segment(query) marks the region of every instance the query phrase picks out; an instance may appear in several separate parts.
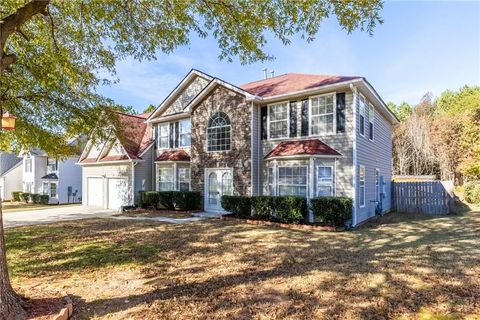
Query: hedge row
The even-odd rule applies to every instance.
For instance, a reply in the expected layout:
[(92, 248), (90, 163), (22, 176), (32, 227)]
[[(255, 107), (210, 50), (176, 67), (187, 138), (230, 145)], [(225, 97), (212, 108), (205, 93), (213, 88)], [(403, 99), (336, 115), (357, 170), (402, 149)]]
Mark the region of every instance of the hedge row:
[(185, 191), (139, 191), (138, 194), (136, 204), (139, 207), (146, 208), (150, 207), (156, 209), (181, 210), (195, 210), (200, 208), (201, 196), (199, 192)]
[(478, 181), (473, 181), (465, 183), (464, 188), (464, 193), (465, 199), (468, 203), (475, 204), (480, 204), (480, 180)]
[[(255, 219), (297, 224), (307, 222), (308, 212), (307, 200), (305, 198), (293, 196), (256, 196), (252, 197), (244, 196), (222, 196), (221, 203), (223, 209), (241, 218), (251, 217)], [(343, 197), (323, 197), (310, 199), (310, 207), (314, 216), (324, 224), (332, 226), (339, 226), (343, 227), (352, 217), (352, 210), (353, 202), (351, 198)]]
[(20, 202), (18, 201), (23, 201), (26, 203), (31, 202), (37, 204), (48, 204), (49, 202), (49, 197), (48, 195), (36, 194), (29, 193), (17, 191), (13, 192), (12, 191), (12, 195), (13, 201)]

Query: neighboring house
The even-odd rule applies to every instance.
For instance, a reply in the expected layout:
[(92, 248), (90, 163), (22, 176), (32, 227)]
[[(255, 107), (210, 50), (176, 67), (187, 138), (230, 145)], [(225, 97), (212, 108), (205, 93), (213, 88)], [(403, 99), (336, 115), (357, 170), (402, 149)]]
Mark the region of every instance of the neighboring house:
[(22, 165), (22, 159), (11, 153), (0, 151), (0, 199), (3, 201), (12, 199), (12, 192), (22, 190), (22, 176), (23, 172)]
[(149, 114), (139, 115), (129, 115), (118, 113), (118, 124), (106, 129), (108, 138), (104, 141), (95, 142), (91, 140), (87, 143), (78, 163), (82, 170), (84, 193), (83, 204), (105, 208), (116, 209), (123, 205), (133, 204), (136, 193), (140, 190), (152, 190), (153, 186), (152, 181), (153, 175), (152, 171), (153, 163), (153, 140), (151, 128), (144, 123)]
[[(375, 214), (376, 201), (382, 201), (383, 212), (391, 209), (392, 135), (392, 126), (398, 121), (370, 84), (362, 77), (349, 77), (301, 74), (287, 74), (249, 83), (239, 87), (193, 69), (146, 120), (146, 131), (152, 128), (154, 141), (153, 162), (138, 154), (142, 163), (147, 162), (154, 166), (152, 177), (155, 190), (193, 190), (202, 193), (204, 210), (221, 212), (220, 197), (225, 194), (252, 195), (297, 195), (309, 198), (321, 196), (346, 196), (354, 198), (354, 216), (353, 221), (355, 225)], [(126, 203), (131, 204), (138, 188), (135, 188)], [(126, 181), (136, 181), (136, 174), (131, 174)], [(99, 153), (105, 155), (104, 147), (98, 145)], [(103, 196), (109, 195), (103, 184)]]
[[(34, 149), (30, 151), (22, 154), (23, 160), (23, 185), (22, 192), (50, 195), (49, 203), (53, 204), (76, 203), (81, 202), (82, 198), (82, 174), (81, 169), (76, 164), (80, 156), (76, 155), (60, 160), (49, 156), (44, 150)], [(73, 146), (79, 142), (77, 138), (69, 142)]]

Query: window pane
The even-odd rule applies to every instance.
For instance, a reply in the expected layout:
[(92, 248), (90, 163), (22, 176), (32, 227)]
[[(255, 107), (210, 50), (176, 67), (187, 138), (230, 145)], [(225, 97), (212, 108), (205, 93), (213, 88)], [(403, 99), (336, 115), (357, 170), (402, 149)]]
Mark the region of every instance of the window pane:
[(190, 119), (187, 119), (179, 121), (179, 143), (180, 147), (187, 147), (191, 145), (191, 123)]
[(207, 130), (207, 146), (208, 144), (207, 151), (221, 151), (230, 150), (231, 142), (231, 130), (230, 121), (225, 113), (217, 112), (212, 117), (209, 122), (209, 126)]
[(278, 169), (279, 175), (278, 179), (279, 191), (279, 195), (294, 195), (304, 197), (307, 193), (307, 167), (279, 167)]
[(161, 191), (169, 191), (174, 190), (173, 181), (173, 168), (159, 168), (158, 171), (158, 177), (159, 181), (158, 184), (159, 188), (157, 188)]
[(276, 138), (283, 137), (288, 135), (288, 106), (285, 102), (284, 104), (280, 104), (274, 105), (269, 106), (269, 119), (270, 123), (269, 126), (270, 138)]
[(162, 149), (169, 148), (169, 123), (167, 123), (159, 125), (158, 130), (158, 148)]

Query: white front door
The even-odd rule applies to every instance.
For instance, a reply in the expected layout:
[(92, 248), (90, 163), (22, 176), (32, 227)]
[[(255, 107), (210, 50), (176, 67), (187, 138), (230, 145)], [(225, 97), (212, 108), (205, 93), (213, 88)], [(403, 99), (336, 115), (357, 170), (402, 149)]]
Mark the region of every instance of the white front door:
[(233, 191), (232, 169), (206, 169), (205, 182), (205, 210), (210, 211), (224, 211), (221, 206), (221, 195), (231, 195)]
[(102, 207), (103, 207), (103, 179), (99, 177), (88, 177), (87, 180), (87, 205), (91, 206)]
[(129, 200), (128, 183), (126, 178), (108, 178), (108, 209), (112, 209), (116, 210), (123, 206), (128, 204)]

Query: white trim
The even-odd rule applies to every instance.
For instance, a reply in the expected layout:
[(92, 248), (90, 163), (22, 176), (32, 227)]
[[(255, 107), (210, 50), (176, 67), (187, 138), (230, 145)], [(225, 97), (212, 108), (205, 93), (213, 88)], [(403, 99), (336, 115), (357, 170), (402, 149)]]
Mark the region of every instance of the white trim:
[(154, 161), (155, 164), (160, 164), (158, 165), (165, 164), (171, 164), (175, 163), (186, 164), (190, 164), (190, 161), (173, 161), (167, 160), (169, 161)]
[(352, 225), (356, 227), (357, 221), (357, 212), (356, 208), (357, 208), (356, 200), (357, 192), (356, 188), (357, 184), (356, 182), (357, 176), (357, 119), (356, 121), (357, 113), (356, 109), (357, 107), (357, 91), (356, 87), (351, 84), (350, 88), (352, 92), (353, 100), (353, 145), (352, 149), (353, 153), (353, 166), (352, 170), (353, 184), (353, 195), (352, 199), (353, 199)]
[[(314, 171), (316, 181), (315, 188), (314, 197), (319, 197), (318, 192), (319, 186), (319, 179), (318, 175), (319, 171), (319, 168), (330, 168), (331, 170), (331, 177), (332, 181), (331, 185), (332, 191), (330, 196), (336, 196), (336, 176), (335, 172), (336, 164), (336, 159), (335, 162), (333, 166), (331, 165), (327, 165), (319, 164), (315, 165), (315, 173)], [(326, 185), (321, 185), (324, 186), (328, 186)]]
[[(280, 197), (280, 186), (296, 186), (302, 187), (305, 186), (306, 188), (306, 196), (307, 200), (311, 198), (311, 191), (312, 191), (310, 187), (312, 182), (311, 179), (312, 178), (309, 174), (310, 170), (311, 172), (311, 167), (313, 163), (313, 159), (310, 159), (309, 164), (302, 165), (294, 164), (287, 164), (277, 165), (273, 167), (276, 169), (276, 178), (277, 178), (275, 182), (276, 184), (276, 195)], [(305, 168), (306, 170), (306, 183), (305, 185), (301, 184), (283, 184), (281, 185), (279, 182), (280, 179), (279, 174), (280, 168)]]
[(122, 160), (104, 161), (99, 162), (85, 163), (78, 162), (75, 164), (82, 166), (92, 166), (96, 165), (115, 164), (121, 164), (133, 162), (145, 162), (145, 160), (135, 159), (130, 159), (126, 160)]
[[(365, 137), (366, 128), (365, 125), (365, 121), (366, 119), (365, 114), (367, 107), (368, 101), (360, 92), (359, 95), (359, 103), (358, 107), (359, 111), (359, 115), (358, 119), (359, 125), (359, 129), (358, 133), (363, 137)], [(360, 122), (362, 114), (361, 109), (361, 103), (363, 99), (363, 110), (364, 108), (363, 115), (363, 134), (360, 130), (361, 128)], [(354, 120), (357, 121), (357, 119)]]
[[(232, 150), (233, 132), (230, 117), (226, 112), (219, 110), (213, 112), (208, 119), (207, 125), (205, 129), (205, 137), (206, 139), (204, 151), (208, 153), (228, 152)], [(208, 150), (209, 148), (209, 129), (220, 128), (227, 128), (225, 127), (230, 127), (230, 143), (229, 149), (223, 150)], [(211, 120), (213, 115), (220, 112), (227, 116), (229, 124), (227, 125), (222, 126), (212, 127), (209, 126), (210, 120)]]
[(143, 151), (142, 152), (139, 156), (140, 157), (142, 157), (155, 143), (155, 141), (152, 141), (148, 147)]
[[(253, 136), (254, 128), (254, 116), (253, 116), (255, 109), (253, 105), (253, 102), (250, 103), (251, 108), (250, 115), (250, 134), (250, 145), (251, 151), (250, 149), (251, 156), (250, 154), (251, 159), (250, 170), (250, 175), (251, 183), (250, 181), (251, 186), (250, 191), (250, 197), (259, 192), (256, 190), (254, 193), (253, 186), (254, 166), (253, 164), (255, 160), (254, 159), (253, 147), (254, 145), (254, 134)], [(260, 161), (257, 161), (257, 166), (259, 162)], [(258, 189), (258, 185), (257, 183), (257, 187)]]
[[(234, 189), (233, 184), (234, 179), (233, 172), (233, 168), (204, 168), (204, 196), (203, 200), (204, 204), (204, 210), (208, 212), (225, 212), (221, 206), (221, 203), (219, 203), (220, 210), (215, 210), (215, 208), (209, 208), (208, 204), (209, 178), (209, 173), (210, 173), (214, 171), (229, 171), (232, 178), (231, 182), (232, 192), (232, 194)], [(220, 185), (223, 185), (223, 173), (220, 177)], [(220, 193), (219, 200), (221, 202), (222, 191), (220, 189)]]
[[(130, 205), (134, 205), (135, 203), (135, 166), (137, 163), (132, 162), (132, 176), (131, 180), (132, 184), (132, 197), (130, 203)], [(128, 184), (128, 181), (127, 182)], [(108, 185), (108, 182), (107, 183)]]
[[(309, 124), (308, 130), (309, 130), (308, 134), (309, 138), (311, 136), (322, 136), (333, 135), (337, 133), (336, 126), (337, 119), (336, 112), (336, 91), (332, 91), (334, 92), (330, 92), (317, 95), (311, 96), (308, 97), (308, 118)], [(332, 95), (333, 97), (333, 108), (332, 106), (333, 123), (332, 132), (326, 132), (314, 134), (312, 132), (312, 99), (318, 98), (321, 97), (329, 96)], [(315, 116), (318, 117), (330, 115), (330, 113), (326, 113), (328, 114), (319, 114)]]
[[(283, 101), (279, 102), (270, 104), (267, 104), (267, 141), (284, 140), (289, 138), (290, 134), (290, 112), (289, 101)], [(286, 136), (279, 137), (273, 138), (270, 137), (270, 107), (273, 106), (281, 105), (286, 103), (287, 107), (287, 132)], [(275, 122), (286, 121), (284, 120), (276, 120)]]
[(169, 115), (163, 116), (164, 117), (159, 117), (148, 122), (151, 125), (163, 122), (179, 121), (180, 120), (190, 118), (190, 116), (191, 116), (189, 112), (180, 112), (182, 113), (177, 113)]
[(343, 155), (296, 155), (289, 155), (287, 156), (278, 156), (270, 157), (266, 159), (262, 159), (265, 161), (278, 160), (284, 160), (299, 159), (318, 158), (328, 158), (330, 159), (343, 158)]
[(195, 69), (192, 69), (183, 79), (177, 86), (165, 99), (145, 121), (147, 123), (153, 122), (153, 119), (157, 117), (163, 112), (165, 111), (165, 107), (171, 104), (181, 91), (183, 91), (193, 78), (198, 76), (207, 80), (211, 80), (213, 78), (208, 75), (202, 72)]

